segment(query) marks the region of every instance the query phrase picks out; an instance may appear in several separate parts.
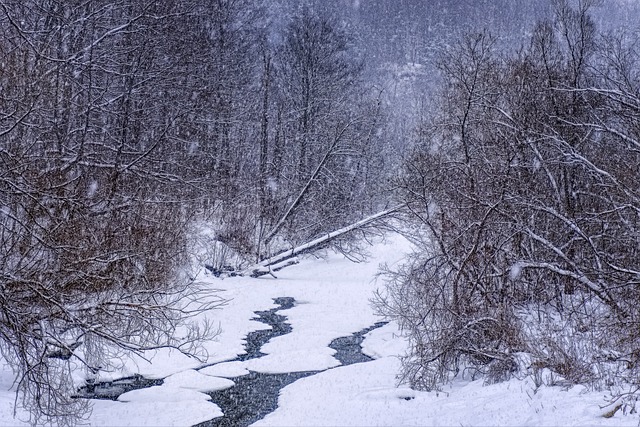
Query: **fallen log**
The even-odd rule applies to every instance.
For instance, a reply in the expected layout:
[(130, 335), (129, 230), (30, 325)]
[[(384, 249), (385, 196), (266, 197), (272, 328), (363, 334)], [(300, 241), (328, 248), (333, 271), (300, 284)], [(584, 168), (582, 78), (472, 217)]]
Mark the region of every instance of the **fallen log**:
[(259, 277), (280, 270), (288, 266), (299, 263), (296, 256), (307, 252), (332, 240), (371, 224), (388, 216), (396, 212), (404, 207), (404, 205), (399, 205), (392, 208), (382, 211), (349, 225), (324, 235), (304, 244), (280, 253), (253, 265), (240, 273), (240, 275), (249, 275), (253, 277)]

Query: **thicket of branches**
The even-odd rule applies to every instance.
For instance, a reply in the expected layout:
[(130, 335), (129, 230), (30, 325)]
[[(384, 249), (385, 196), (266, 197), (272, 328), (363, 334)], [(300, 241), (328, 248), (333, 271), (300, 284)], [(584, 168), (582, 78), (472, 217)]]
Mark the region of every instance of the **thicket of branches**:
[[(229, 172), (223, 195), (214, 201), (219, 228), (218, 239), (246, 257), (262, 260), (281, 250), (289, 248), (356, 221), (379, 208), (385, 200), (383, 193), (385, 152), (388, 148), (379, 135), (384, 125), (380, 102), (380, 93), (363, 79), (364, 64), (362, 51), (355, 33), (344, 23), (329, 14), (305, 7), (290, 15), (276, 42), (269, 43), (264, 32), (257, 32), (250, 38), (253, 55), (260, 60), (245, 65), (239, 75), (248, 74), (253, 77), (237, 94), (226, 98), (234, 105), (238, 105), (237, 99), (248, 99), (246, 106), (233, 114), (234, 119), (226, 121), (229, 134), (245, 133), (243, 137), (233, 139), (233, 148), (224, 162)], [(235, 7), (233, 12), (243, 17), (246, 9)], [(231, 38), (225, 45), (229, 48), (236, 42)], [(234, 57), (248, 57), (235, 51)], [(235, 197), (227, 196), (230, 187)]]
[(485, 374), (488, 381), (504, 379), (527, 367), (535, 372), (547, 368), (571, 383), (588, 383), (595, 386), (640, 385), (639, 359), (640, 281), (640, 57), (637, 34), (599, 34), (588, 12), (594, 1), (581, 1), (575, 9), (566, 1), (558, 1), (554, 20), (537, 23), (529, 44), (515, 54), (500, 53), (493, 38), (486, 33), (469, 35), (443, 55), (439, 65), (444, 83), (437, 114), (421, 128), (421, 144), (407, 162), (400, 184), (421, 237), (420, 249), (403, 268), (389, 273), (388, 289), (377, 301), (382, 312), (398, 320), (410, 338), (411, 352), (404, 362), (404, 378), (418, 388), (434, 389), (463, 371)]
[[(179, 139), (189, 145), (189, 155), (185, 160), (198, 182), (193, 190), (195, 211), (213, 231), (212, 244), (229, 249), (243, 260), (255, 262), (356, 221), (384, 206), (385, 162), (388, 145), (380, 136), (385, 124), (379, 91), (363, 78), (364, 63), (361, 43), (348, 25), (329, 13), (304, 6), (294, 11), (277, 11), (275, 4), (268, 7), (254, 0), (224, 0), (197, 3), (197, 13), (191, 13), (191, 23), (177, 42), (175, 69), (190, 71), (183, 84), (193, 87), (194, 99), (184, 100), (190, 108), (179, 119)], [(209, 262), (217, 269), (232, 262), (219, 251)], [(279, 22), (274, 24), (271, 17), (281, 14)]]
[[(214, 297), (203, 295), (201, 305), (188, 305), (198, 290), (180, 270), (186, 263), (186, 233), (190, 219), (186, 205), (198, 184), (187, 168), (190, 153), (181, 136), (189, 124), (189, 114), (197, 108), (188, 66), (190, 55), (182, 31), (194, 11), (177, 2), (113, 1), (0, 1), (0, 276), (0, 352), (15, 371), (20, 403), (32, 413), (34, 425), (45, 422), (74, 423), (86, 403), (72, 398), (75, 388), (68, 369), (84, 367), (88, 377), (104, 369), (112, 369), (120, 354), (168, 346), (198, 356), (197, 343), (210, 332), (187, 321), (190, 317), (219, 303)], [(187, 325), (180, 339), (174, 337), (175, 329)]]

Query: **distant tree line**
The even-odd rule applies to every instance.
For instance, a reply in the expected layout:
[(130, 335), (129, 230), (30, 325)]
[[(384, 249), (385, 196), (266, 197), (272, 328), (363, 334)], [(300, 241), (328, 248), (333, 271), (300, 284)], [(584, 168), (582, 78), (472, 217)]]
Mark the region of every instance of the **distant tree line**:
[(190, 317), (219, 304), (214, 295), (196, 309), (186, 303), (198, 290), (183, 267), (189, 263), (189, 234), (195, 221), (206, 221), (215, 231), (214, 238), (247, 260), (254, 261), (360, 219), (383, 203), (385, 147), (379, 133), (384, 125), (378, 93), (363, 82), (364, 58), (350, 29), (336, 19), (307, 8), (291, 13), (282, 29), (272, 27), (262, 2), (250, 0), (118, 0), (114, 1), (2, 0), (0, 4), (0, 351), (16, 372), (21, 403), (34, 414), (33, 422), (75, 423), (85, 404), (74, 398), (69, 364), (84, 365), (89, 375), (110, 367), (121, 353), (170, 346), (198, 356), (197, 343), (211, 332), (192, 324), (179, 342), (173, 332)]
[(494, 38), (486, 32), (468, 35), (442, 55), (439, 65), (443, 80), (437, 111), (422, 124), (417, 148), (408, 159), (399, 182), (403, 199), (408, 204), (418, 249), (404, 267), (388, 273), (388, 287), (377, 300), (380, 311), (397, 320), (410, 338), (410, 353), (404, 361), (404, 379), (416, 387), (432, 391), (459, 374), (483, 375), (490, 383), (526, 372), (540, 379), (542, 372), (550, 372), (570, 383), (583, 383), (598, 387), (637, 387), (640, 381), (640, 303), (640, 56), (637, 33), (600, 34), (588, 12), (597, 2), (585, 0), (572, 7), (570, 1), (557, 1), (554, 19), (536, 24), (529, 43), (511, 55), (499, 50)]

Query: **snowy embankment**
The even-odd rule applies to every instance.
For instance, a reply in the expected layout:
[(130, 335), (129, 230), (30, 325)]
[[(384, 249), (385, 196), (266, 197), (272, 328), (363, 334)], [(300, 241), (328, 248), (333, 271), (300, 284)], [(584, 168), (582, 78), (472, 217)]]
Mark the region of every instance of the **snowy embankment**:
[[(255, 424), (263, 426), (308, 425), (408, 425), (638, 425), (638, 416), (624, 416), (620, 413), (609, 419), (602, 418), (605, 393), (586, 392), (583, 388), (540, 387), (537, 391), (531, 379), (517, 380), (483, 387), (482, 381), (457, 382), (438, 393), (417, 392), (404, 387), (396, 388), (396, 377), (400, 366), (397, 356), (404, 353), (406, 344), (393, 323), (369, 333), (363, 344), (364, 351), (377, 360), (341, 367), (328, 346), (334, 338), (348, 335), (378, 322), (369, 301), (375, 289), (383, 285), (375, 280), (380, 263), (397, 264), (410, 248), (406, 240), (395, 236), (391, 241), (370, 248), (371, 256), (369, 262), (356, 264), (335, 253), (324, 259), (305, 258), (300, 264), (279, 272), (277, 279), (267, 276), (257, 279), (239, 277), (220, 279), (204, 275), (201, 279), (222, 290), (222, 296), (230, 300), (225, 308), (209, 314), (210, 320), (219, 322), (222, 331), (215, 341), (207, 343), (209, 367), (196, 371), (203, 364), (173, 352), (157, 352), (150, 363), (143, 360), (127, 361), (122, 372), (110, 374), (114, 377), (136, 373), (155, 378), (165, 378), (164, 385), (125, 393), (116, 401), (95, 401), (93, 412), (87, 421), (93, 426), (112, 425), (191, 425), (220, 416), (220, 410), (204, 392), (228, 387), (232, 382), (228, 379), (253, 371), (268, 373), (326, 370), (320, 373), (297, 381), (281, 390), (278, 409)], [(279, 313), (286, 316), (293, 329), (291, 333), (274, 338), (260, 349), (266, 356), (245, 361), (225, 362), (244, 352), (243, 339), (248, 332), (265, 328), (264, 324), (251, 320), (256, 310), (265, 310), (275, 307), (273, 297), (294, 297), (297, 306)], [(0, 425), (20, 425), (20, 421), (11, 417), (14, 405), (10, 372), (4, 370), (0, 375)], [(26, 419), (26, 415), (18, 411), (18, 418)]]

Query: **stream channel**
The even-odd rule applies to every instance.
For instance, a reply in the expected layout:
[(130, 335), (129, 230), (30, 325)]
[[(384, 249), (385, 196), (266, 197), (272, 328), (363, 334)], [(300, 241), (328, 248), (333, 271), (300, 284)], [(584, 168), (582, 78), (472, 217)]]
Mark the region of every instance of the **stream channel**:
[[(247, 426), (259, 420), (276, 409), (280, 389), (299, 379), (322, 372), (318, 371), (295, 372), (279, 374), (266, 374), (251, 371), (248, 375), (231, 378), (235, 385), (229, 388), (208, 393), (212, 398), (212, 402), (220, 407), (224, 415), (199, 424), (195, 427), (206, 427)], [(226, 362), (235, 361), (244, 361), (265, 356), (259, 349), (272, 338), (290, 333), (292, 329), (291, 325), (286, 323), (287, 317), (276, 312), (292, 308), (296, 301), (290, 297), (280, 297), (273, 300), (280, 306), (270, 310), (254, 312), (258, 316), (252, 319), (269, 325), (272, 329), (255, 331), (247, 334), (245, 347), (246, 353)], [(116, 400), (121, 393), (162, 384), (163, 380), (150, 380), (137, 376), (113, 381), (87, 385), (78, 391), (77, 397)], [(365, 334), (384, 325), (386, 322), (380, 322), (351, 335), (334, 339), (328, 346), (336, 351), (335, 358), (344, 366), (352, 364), (371, 361), (371, 358), (362, 353), (361, 345)]]

